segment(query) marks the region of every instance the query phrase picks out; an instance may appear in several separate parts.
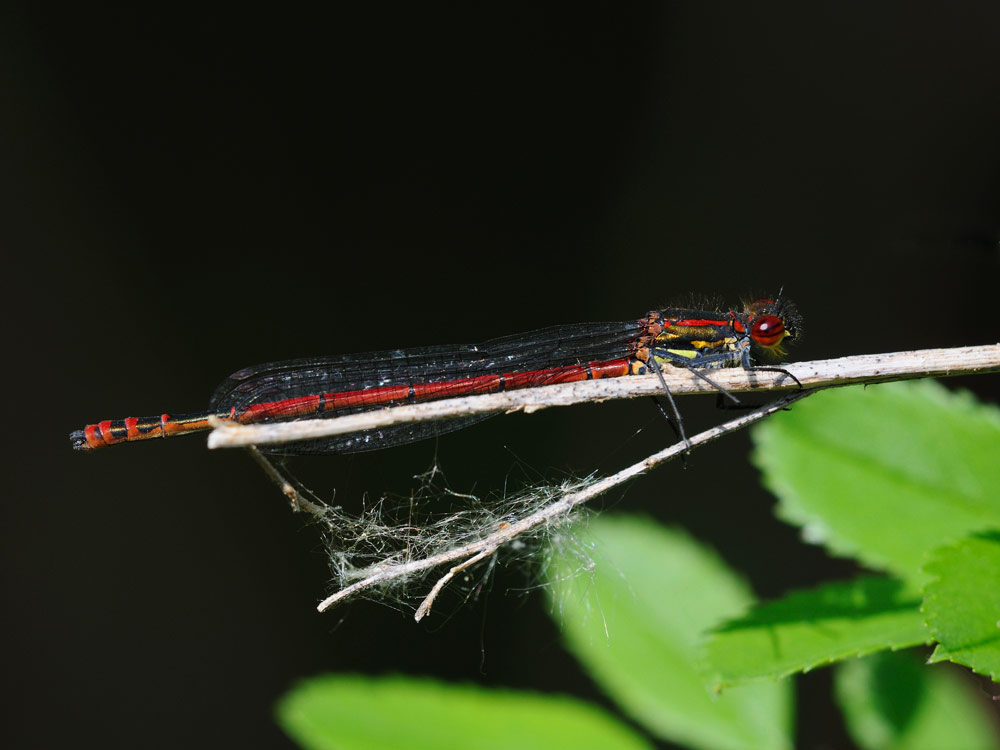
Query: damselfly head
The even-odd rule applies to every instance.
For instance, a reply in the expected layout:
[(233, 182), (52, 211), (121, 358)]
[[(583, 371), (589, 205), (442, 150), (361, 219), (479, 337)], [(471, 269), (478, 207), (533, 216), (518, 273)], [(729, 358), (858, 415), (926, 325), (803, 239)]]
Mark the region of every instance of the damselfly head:
[(783, 344), (787, 341), (801, 337), (801, 318), (793, 303), (779, 297), (779, 300), (759, 299), (748, 304), (746, 310), (748, 327), (752, 342), (770, 354), (780, 356), (784, 355)]

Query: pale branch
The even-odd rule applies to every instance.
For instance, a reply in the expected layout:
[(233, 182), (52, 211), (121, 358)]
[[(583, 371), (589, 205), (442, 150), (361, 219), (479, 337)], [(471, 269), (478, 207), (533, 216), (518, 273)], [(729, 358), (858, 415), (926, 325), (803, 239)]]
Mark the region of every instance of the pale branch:
[(498, 548), (488, 547), (477, 554), (453, 567), (435, 583), (432, 589), (415, 612), (414, 619), (418, 622), (429, 613), (440, 591), (453, 579), (455, 575), (496, 553)]
[(321, 517), (326, 507), (313, 496), (310, 492), (287, 476), (254, 446), (250, 446), (246, 449), (250, 455), (266, 474), (278, 487), (288, 500), (294, 512), (305, 512)]
[[(276, 444), (376, 429), (392, 425), (489, 413), (525, 411), (529, 413), (550, 407), (663, 394), (663, 385), (655, 375), (584, 381), (391, 407), (333, 418), (301, 420), (266, 424), (244, 425), (215, 417), (209, 419), (215, 428), (207, 440), (210, 448)], [(782, 364), (783, 368), (808, 389), (926, 377), (934, 377), (1000, 371), (1000, 344), (852, 356), (835, 359)], [(747, 371), (737, 367), (709, 371), (712, 382), (730, 392), (797, 389), (798, 385), (784, 373), (769, 371)], [(661, 370), (672, 395), (696, 393), (718, 393), (713, 386), (684, 368), (666, 367)]]
[(729, 433), (743, 428), (813, 393), (816, 389), (794, 391), (756, 410), (691, 437), (687, 445), (679, 443), (663, 450), (611, 476), (595, 481), (579, 491), (571, 492), (516, 521), (501, 523), (478, 540), (423, 558), (400, 563), (388, 562), (374, 565), (358, 573), (361, 579), (323, 600), (318, 606), (320, 613), (358, 593), (395, 580), (411, 577), (450, 563), (457, 563), (437, 582), (416, 612), (415, 617), (418, 621), (429, 611), (437, 595), (456, 574), (465, 568), (488, 557), (504, 545), (545, 524), (557, 523), (576, 507), (680, 455)]

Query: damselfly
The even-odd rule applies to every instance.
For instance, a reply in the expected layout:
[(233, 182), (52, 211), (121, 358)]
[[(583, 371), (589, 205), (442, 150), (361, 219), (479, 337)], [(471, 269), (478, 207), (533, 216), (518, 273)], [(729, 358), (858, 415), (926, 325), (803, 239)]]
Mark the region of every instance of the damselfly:
[[(659, 372), (661, 365), (683, 367), (708, 380), (699, 370), (735, 366), (750, 370), (782, 370), (778, 367), (753, 365), (753, 353), (778, 358), (783, 355), (782, 345), (797, 336), (802, 326), (794, 305), (780, 297), (776, 300), (758, 299), (735, 311), (722, 312), (668, 307), (628, 322), (563, 325), (468, 346), (439, 346), (269, 363), (237, 371), (220, 385), (205, 412), (102, 421), (70, 434), (74, 449), (89, 450), (110, 445), (208, 430), (210, 415), (245, 424), (338, 416), (390, 406), (585, 380)], [(441, 434), (487, 419), (489, 414), (393, 426), (350, 434), (262, 447), (271, 454), (346, 453), (389, 447)]]

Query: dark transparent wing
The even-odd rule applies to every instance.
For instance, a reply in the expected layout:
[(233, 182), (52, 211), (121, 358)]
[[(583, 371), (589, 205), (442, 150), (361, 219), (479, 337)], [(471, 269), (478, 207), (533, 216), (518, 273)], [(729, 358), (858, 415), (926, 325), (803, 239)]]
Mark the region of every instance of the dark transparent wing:
[(347, 434), (290, 443), (257, 446), (261, 452), (271, 455), (283, 455), (287, 456), (317, 454), (356, 453), (388, 448), (442, 435), (480, 423), (496, 415), (495, 413), (458, 417), (450, 419), (397, 425)]
[[(331, 417), (386, 407), (384, 398), (376, 404), (364, 404), (364, 391), (398, 385), (431, 384), (439, 387), (422, 390), (421, 401), (475, 393), (466, 379), (486, 375), (529, 372), (627, 356), (630, 344), (643, 332), (638, 320), (624, 323), (597, 323), (551, 327), (527, 334), (498, 338), (478, 345), (425, 347), (270, 363), (238, 371), (219, 386), (212, 398), (211, 407), (215, 413), (241, 413), (253, 405), (308, 397), (320, 393), (358, 393), (350, 405), (314, 415), (318, 417)], [(387, 429), (272, 447), (268, 452), (284, 454), (350, 452), (386, 447), (441, 434), (484, 420), (489, 414), (427, 423), (395, 426)], [(540, 386), (546, 381), (543, 371), (532, 383)], [(278, 417), (266, 421), (285, 421)], [(397, 403), (407, 403), (403, 397)]]

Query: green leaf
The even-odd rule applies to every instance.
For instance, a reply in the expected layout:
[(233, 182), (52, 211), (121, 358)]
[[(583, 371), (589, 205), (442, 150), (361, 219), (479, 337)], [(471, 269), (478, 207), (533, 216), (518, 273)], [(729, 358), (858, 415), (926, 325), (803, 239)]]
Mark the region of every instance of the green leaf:
[(705, 646), (714, 684), (719, 687), (762, 678), (774, 679), (846, 658), (858, 656), (887, 648), (900, 648), (929, 642), (931, 638), (919, 609), (920, 597), (897, 580), (871, 577), (844, 583), (827, 584), (813, 590), (792, 593), (778, 601), (756, 606), (744, 617), (725, 623), (714, 632)]
[(703, 632), (722, 619), (742, 611), (753, 599), (747, 588), (716, 555), (685, 536), (646, 519), (605, 517), (594, 520), (587, 531), (577, 526), (575, 533), (593, 539), (593, 547), (561, 550), (548, 570), (553, 607), (560, 613), (567, 645), (605, 691), (626, 712), (657, 736), (691, 747), (720, 749), (739, 748), (781, 748), (791, 746), (791, 685), (786, 682), (741, 687), (717, 696), (707, 689), (699, 671), (698, 646)]
[(277, 705), (278, 722), (291, 737), (308, 750), (384, 750), (388, 748), (440, 750), (455, 748), (474, 750), (501, 750), (512, 748), (547, 750), (554, 747), (607, 748), (630, 750), (650, 747), (646, 741), (598, 708), (570, 698), (445, 684), (437, 681), (402, 677), (375, 678), (347, 675), (326, 675), (307, 680), (288, 692)]
[(764, 471), (766, 485), (780, 498), (778, 514), (789, 523), (801, 525), (806, 540), (824, 544), (833, 554), (855, 557), (874, 569), (890, 570), (901, 577), (921, 581), (925, 553), (939, 545), (977, 530), (1000, 526), (1000, 411), (979, 404), (967, 393), (951, 393), (932, 381), (836, 389), (820, 393), (765, 422), (754, 431), (756, 464)]
[(1000, 533), (995, 532), (969, 538), (935, 551), (925, 570), (934, 578), (925, 588), (924, 612), (932, 632), (938, 644), (932, 657), (933, 661), (949, 660), (965, 665), (995, 681), (1000, 681)]
[(976, 688), (963, 683), (956, 674), (945, 668), (922, 665), (911, 653), (882, 653), (875, 656), (845, 663), (835, 672), (835, 694), (843, 712), (848, 730), (856, 743), (864, 750), (926, 750), (994, 750), (1000, 747), (1000, 741), (984, 707), (987, 702)]

